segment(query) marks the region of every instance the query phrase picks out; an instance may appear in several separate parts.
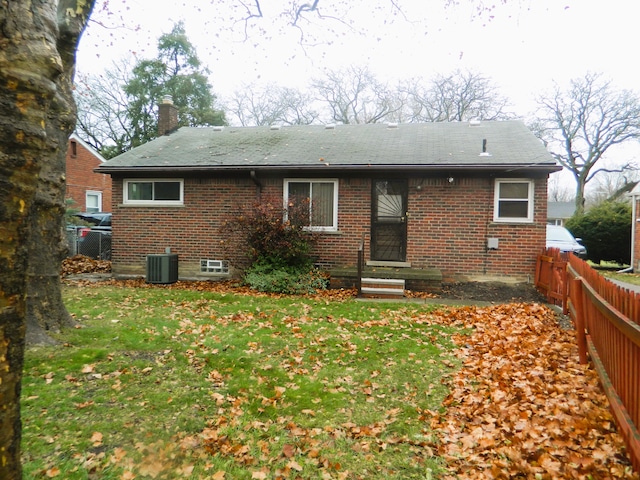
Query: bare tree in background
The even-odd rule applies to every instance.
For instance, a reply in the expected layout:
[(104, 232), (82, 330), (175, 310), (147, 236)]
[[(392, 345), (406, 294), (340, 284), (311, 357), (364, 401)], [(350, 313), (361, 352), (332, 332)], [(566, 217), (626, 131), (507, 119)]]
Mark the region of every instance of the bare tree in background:
[(106, 158), (111, 158), (116, 155), (127, 150), (132, 141), (127, 110), (128, 100), (122, 88), (131, 79), (133, 66), (127, 59), (113, 64), (111, 69), (105, 70), (102, 75), (80, 76), (76, 81), (75, 97), (78, 108), (77, 130), (81, 132), (83, 139)]
[(640, 179), (640, 171), (636, 170), (630, 170), (622, 172), (601, 172), (598, 176), (593, 179), (592, 186), (586, 195), (586, 199), (585, 203), (588, 205), (595, 205), (607, 200), (624, 200), (626, 194), (630, 192), (637, 184)]
[(491, 79), (478, 72), (456, 70), (448, 74), (439, 74), (429, 81), (419, 78), (413, 78), (403, 83), (401, 90), (406, 97), (406, 116), (413, 122), (441, 122), (468, 121), (472, 119), (493, 120), (503, 120), (516, 117), (513, 113), (508, 111), (509, 101), (499, 93), (498, 89)]
[(401, 107), (398, 101), (397, 92), (378, 80), (366, 66), (352, 66), (345, 69), (328, 71), (324, 77), (312, 80), (311, 88), (319, 100), (325, 102), (329, 110), (330, 121), (345, 124), (354, 124), (375, 123), (383, 121), (398, 111)]
[(574, 196), (575, 192), (573, 186), (573, 182), (567, 182), (567, 179), (563, 177), (562, 172), (557, 172), (550, 175), (548, 182), (548, 192), (547, 197), (549, 201), (556, 202), (565, 202), (574, 201)]
[(305, 93), (293, 88), (283, 87), (272, 84), (261, 87), (255, 84), (247, 84), (236, 90), (232, 96), (225, 104), (225, 110), (237, 119), (237, 124), (244, 126), (256, 126), (277, 124), (296, 125), (306, 125), (314, 123), (318, 118), (318, 114), (312, 107), (313, 99), (309, 93)]
[(576, 213), (583, 213), (585, 204), (585, 187), (599, 172), (624, 172), (636, 169), (635, 165), (628, 163), (617, 168), (600, 166), (610, 150), (617, 145), (640, 138), (640, 100), (634, 92), (627, 90), (616, 90), (609, 81), (602, 78), (601, 74), (587, 73), (584, 77), (573, 79), (567, 89), (563, 91), (557, 84), (551, 93), (540, 96), (537, 100), (539, 108), (536, 123), (532, 125), (532, 129), (545, 143), (550, 152), (562, 166), (572, 173), (576, 181)]

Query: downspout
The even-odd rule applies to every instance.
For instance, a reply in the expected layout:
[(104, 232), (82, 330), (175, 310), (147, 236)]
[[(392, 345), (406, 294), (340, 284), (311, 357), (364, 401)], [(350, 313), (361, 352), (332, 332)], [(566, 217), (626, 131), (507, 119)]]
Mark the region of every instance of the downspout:
[(254, 170), (250, 171), (250, 177), (257, 187), (257, 195), (259, 196), (261, 195), (262, 187), (263, 187), (261, 182), (257, 177), (256, 173)]

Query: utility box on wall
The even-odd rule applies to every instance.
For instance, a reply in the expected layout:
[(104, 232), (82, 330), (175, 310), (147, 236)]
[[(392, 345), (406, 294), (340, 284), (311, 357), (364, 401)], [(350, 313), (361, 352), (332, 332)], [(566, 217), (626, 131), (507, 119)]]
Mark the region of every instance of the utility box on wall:
[(146, 268), (146, 282), (151, 283), (168, 284), (177, 282), (178, 278), (178, 254), (165, 254), (147, 255)]

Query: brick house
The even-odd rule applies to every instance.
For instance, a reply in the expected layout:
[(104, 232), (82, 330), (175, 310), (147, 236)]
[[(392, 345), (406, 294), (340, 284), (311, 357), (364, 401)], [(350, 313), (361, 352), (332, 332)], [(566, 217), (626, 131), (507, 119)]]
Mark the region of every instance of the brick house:
[(66, 191), (65, 198), (73, 200), (71, 208), (84, 212), (111, 212), (112, 196), (111, 179), (107, 176), (95, 172), (95, 169), (107, 161), (97, 152), (74, 133), (69, 140), (66, 159)]
[(243, 260), (242, 252), (225, 251), (223, 224), (236, 205), (249, 204), (266, 195), (286, 199), (299, 194), (314, 199), (309, 228), (321, 233), (315, 254), (319, 264), (337, 277), (355, 267), (360, 240), (364, 237), (367, 266), (395, 277), (413, 278), (406, 288), (420, 289), (424, 278), (469, 280), (488, 278), (527, 280), (534, 276), (536, 256), (544, 247), (547, 216), (547, 175), (560, 169), (541, 143), (520, 121), (492, 122), (408, 124), (371, 124), (324, 126), (179, 128), (102, 164), (97, 171), (111, 176), (113, 183), (113, 227), (112, 268), (115, 276), (145, 276), (146, 256), (169, 251), (179, 256), (179, 278), (227, 278)]
[(629, 194), (632, 202), (632, 218), (631, 241), (631, 255), (630, 266), (634, 272), (640, 271), (640, 183), (638, 183)]

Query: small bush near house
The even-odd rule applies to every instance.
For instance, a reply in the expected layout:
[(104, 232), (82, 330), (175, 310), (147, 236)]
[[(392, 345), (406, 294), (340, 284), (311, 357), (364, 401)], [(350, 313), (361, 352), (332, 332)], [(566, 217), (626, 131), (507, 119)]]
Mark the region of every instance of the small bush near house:
[(275, 265), (269, 262), (269, 259), (262, 258), (253, 263), (245, 273), (244, 279), (245, 283), (253, 289), (262, 292), (271, 293), (294, 294), (311, 294), (327, 288), (328, 284), (328, 279), (323, 273), (309, 265), (305, 266)]
[(575, 216), (567, 221), (566, 226), (576, 238), (580, 238), (587, 249), (589, 259), (596, 263), (603, 261), (612, 261), (622, 265), (630, 263), (631, 251), (631, 234), (632, 214), (631, 207), (627, 202), (605, 201), (594, 207), (581, 216)]
[(242, 207), (225, 226), (236, 238), (236, 242), (246, 249), (249, 265), (245, 271), (244, 282), (252, 288), (261, 292), (295, 294), (313, 293), (318, 290), (326, 288), (327, 282), (320, 272), (314, 268), (311, 256), (312, 248), (318, 236), (304, 228), (308, 225), (310, 208), (309, 199), (303, 199), (284, 208), (281, 198), (266, 197), (259, 200), (249, 207)]

